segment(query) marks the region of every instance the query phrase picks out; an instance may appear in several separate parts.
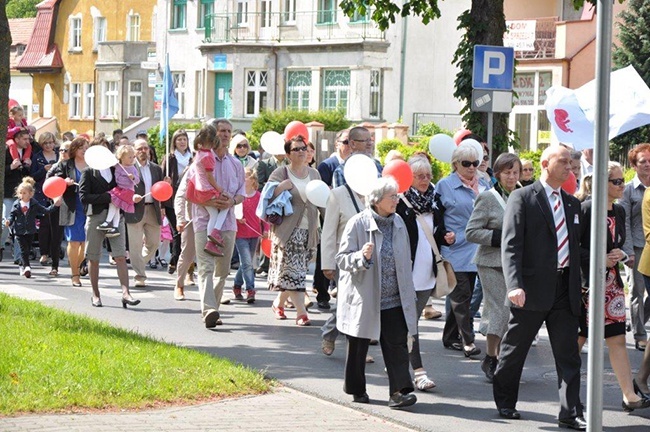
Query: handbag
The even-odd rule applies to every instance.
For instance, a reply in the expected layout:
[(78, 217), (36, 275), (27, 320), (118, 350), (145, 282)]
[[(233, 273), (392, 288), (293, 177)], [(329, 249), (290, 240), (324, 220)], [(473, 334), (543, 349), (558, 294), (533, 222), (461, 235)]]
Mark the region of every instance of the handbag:
[[(436, 298), (441, 298), (451, 293), (455, 288), (457, 284), (457, 280), (455, 274), (452, 264), (448, 261), (440, 254), (436, 243), (428, 224), (427, 223), (422, 214), (417, 214), (416, 217), (420, 224), (432, 249), (434, 259), (437, 269), (436, 283), (431, 295)], [(413, 209), (412, 205), (406, 198), (402, 196), (402, 200), (409, 208)]]

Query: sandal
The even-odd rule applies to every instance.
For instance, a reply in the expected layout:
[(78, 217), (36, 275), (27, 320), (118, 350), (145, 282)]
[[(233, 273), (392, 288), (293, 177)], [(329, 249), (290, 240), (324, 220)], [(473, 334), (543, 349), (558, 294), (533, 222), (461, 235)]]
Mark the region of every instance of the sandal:
[(414, 384), (417, 389), (421, 391), (426, 391), (435, 388), (436, 384), (432, 380), (428, 378), (426, 371), (415, 372)]
[(311, 323), (307, 315), (305, 314), (296, 318), (296, 325), (299, 326), (309, 326), (312, 324)]
[(331, 356), (334, 351), (335, 347), (335, 341), (331, 341), (329, 340), (323, 339), (322, 344), (322, 350), (323, 354), (327, 356)]
[(79, 275), (73, 275), (71, 278), (73, 288), (74, 287), (80, 287), (82, 286)]
[(286, 314), (285, 316), (284, 308), (280, 307), (276, 307), (275, 305), (272, 305), (272, 310), (277, 320), (283, 320), (287, 319)]
[(58, 276), (58, 270), (56, 269), (52, 269), (49, 273), (50, 276), (54, 276), (54, 277)]

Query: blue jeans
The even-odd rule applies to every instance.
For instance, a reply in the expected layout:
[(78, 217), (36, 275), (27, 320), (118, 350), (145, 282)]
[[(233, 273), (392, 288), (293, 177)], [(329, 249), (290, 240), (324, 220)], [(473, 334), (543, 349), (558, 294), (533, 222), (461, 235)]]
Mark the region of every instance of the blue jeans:
[(255, 271), (252, 265), (252, 261), (256, 250), (259, 239), (257, 238), (237, 238), (235, 244), (239, 257), (240, 264), (234, 279), (234, 285), (240, 287), (244, 286), (244, 281), (247, 290), (254, 290)]

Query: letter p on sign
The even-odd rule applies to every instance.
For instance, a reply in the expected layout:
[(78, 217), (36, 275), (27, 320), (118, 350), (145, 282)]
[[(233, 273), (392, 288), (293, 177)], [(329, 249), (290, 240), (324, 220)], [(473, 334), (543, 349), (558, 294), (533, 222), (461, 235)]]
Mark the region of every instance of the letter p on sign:
[(477, 45), (474, 48), (473, 85), (473, 89), (499, 90), (512, 90), (513, 85), (514, 67), (514, 49), (509, 47)]

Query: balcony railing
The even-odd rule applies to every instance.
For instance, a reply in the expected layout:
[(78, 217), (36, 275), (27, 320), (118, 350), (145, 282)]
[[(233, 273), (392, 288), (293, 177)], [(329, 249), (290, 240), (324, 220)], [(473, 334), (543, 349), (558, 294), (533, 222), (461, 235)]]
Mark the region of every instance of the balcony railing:
[(536, 20), (535, 36), (534, 49), (530, 51), (516, 51), (514, 56), (518, 59), (549, 59), (555, 57), (556, 37), (556, 24), (558, 21), (558, 17), (550, 17), (548, 18), (540, 18)]
[(265, 13), (261, 12), (214, 14), (206, 16), (204, 43), (276, 42), (310, 42), (364, 40), (385, 40), (384, 32), (380, 30), (374, 22), (369, 19), (369, 15), (362, 17), (356, 17), (352, 20), (337, 9), (333, 11), (288, 12), (277, 12)]

